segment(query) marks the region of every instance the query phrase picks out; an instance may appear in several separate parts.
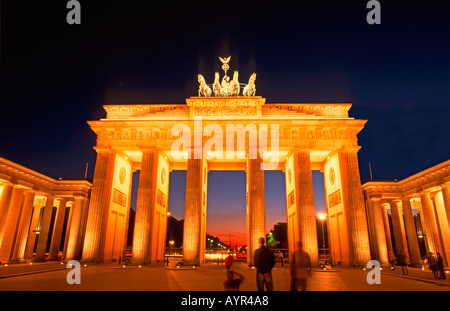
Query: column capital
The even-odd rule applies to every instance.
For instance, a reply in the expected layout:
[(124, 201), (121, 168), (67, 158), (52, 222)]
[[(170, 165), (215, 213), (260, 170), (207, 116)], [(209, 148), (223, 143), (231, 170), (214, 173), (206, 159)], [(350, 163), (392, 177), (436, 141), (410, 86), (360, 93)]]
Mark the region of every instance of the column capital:
[(68, 202), (68, 199), (66, 198), (59, 198), (55, 199), (60, 203), (58, 204), (65, 204), (65, 206)]
[(301, 152), (306, 153), (310, 153), (311, 151), (308, 147), (307, 149), (301, 148), (296, 148), (291, 150), (291, 154), (293, 154)]
[(401, 198), (402, 203), (407, 201), (410, 202), (413, 197), (411, 196), (405, 196)]
[(450, 182), (446, 182), (440, 185), (441, 189), (450, 189)]
[(110, 148), (108, 147), (100, 147), (94, 146), (93, 149), (98, 153), (109, 153), (111, 154), (115, 152)]
[(358, 152), (361, 148), (361, 146), (346, 147), (346, 146), (338, 150), (340, 152), (350, 153), (351, 152)]
[(69, 200), (71, 201), (78, 200), (87, 199), (87, 197), (82, 195), (74, 195), (73, 198), (75, 200)]
[(30, 194), (32, 193), (37, 194), (37, 190), (32, 188), (25, 188), (24, 194)]
[(420, 196), (429, 196), (432, 191), (431, 189), (424, 189), (419, 192)]
[(381, 201), (383, 198), (381, 194), (373, 194), (375, 195), (371, 195), (368, 197), (370, 201), (377, 201), (381, 202)]
[(398, 199), (394, 199), (389, 201), (389, 206), (392, 212), (392, 209), (400, 209), (398, 208), (402, 207), (402, 201)]
[(402, 199), (400, 198), (395, 198), (393, 199), (392, 199), (388, 202), (391, 203), (396, 203), (394, 204), (402, 203)]
[(15, 187), (18, 183), (18, 181), (13, 178), (12, 178), (8, 180), (4, 180), (1, 182), (4, 186), (8, 186)]
[(144, 152), (142, 153), (147, 152), (159, 152), (160, 150), (159, 148), (153, 147), (139, 147), (139, 151)]
[(33, 196), (34, 198), (36, 195), (36, 191), (32, 189), (25, 189), (25, 191), (23, 193), (24, 196), (27, 197)]
[(382, 200), (381, 201), (381, 206), (384, 208), (390, 208), (390, 204), (388, 203), (391, 202), (384, 199)]

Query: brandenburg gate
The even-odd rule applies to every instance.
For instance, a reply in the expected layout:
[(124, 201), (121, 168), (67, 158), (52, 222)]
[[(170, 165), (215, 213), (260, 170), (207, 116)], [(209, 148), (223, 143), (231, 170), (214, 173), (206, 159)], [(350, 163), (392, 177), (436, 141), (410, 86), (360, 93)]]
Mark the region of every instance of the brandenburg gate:
[(246, 199), (248, 263), (253, 264), (253, 251), (259, 247), (257, 238), (266, 236), (264, 170), (281, 170), (285, 173), (289, 250), (292, 255), (297, 241), (302, 241), (313, 262), (318, 262), (318, 249), (312, 175), (312, 170), (323, 171), (333, 261), (345, 265), (365, 265), (371, 258), (367, 221), (358, 165), (358, 145), (357, 136), (367, 121), (351, 118), (348, 113), (351, 103), (266, 103), (266, 99), (256, 95), (256, 74), (251, 75), (248, 85), (239, 83), (237, 70), (231, 80), (227, 75), (229, 58), (221, 59), (225, 75), (221, 82), (217, 72), (213, 84), (207, 85), (202, 75), (198, 75), (199, 85), (198, 96), (187, 98), (186, 103), (171, 105), (104, 105), (107, 118), (87, 122), (97, 136), (96, 150), (97, 155), (84, 241), (82, 260), (86, 262), (105, 262), (123, 257), (125, 251), (133, 172), (140, 169), (132, 253), (132, 262), (138, 264), (160, 262), (164, 259), (170, 172), (174, 170), (187, 170), (184, 228), (183, 263), (187, 265), (200, 265), (205, 259), (208, 172), (212, 170), (242, 170), (246, 172)]

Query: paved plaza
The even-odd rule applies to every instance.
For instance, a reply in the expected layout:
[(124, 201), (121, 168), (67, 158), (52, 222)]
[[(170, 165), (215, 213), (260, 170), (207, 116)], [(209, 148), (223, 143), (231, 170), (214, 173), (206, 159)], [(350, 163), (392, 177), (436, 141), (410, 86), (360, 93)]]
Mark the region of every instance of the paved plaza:
[[(48, 262), (44, 263), (23, 264), (0, 266), (0, 291), (7, 291), (223, 291), (223, 282), (225, 278), (225, 267), (216, 263), (208, 263), (194, 269), (190, 267), (177, 269), (174, 263), (170, 263), (169, 267), (157, 265), (139, 267), (131, 265), (124, 268), (116, 264), (104, 264), (81, 266), (81, 284), (68, 284), (66, 278), (70, 270), (65, 265), (58, 262)], [(436, 280), (430, 271), (414, 268), (409, 268), (409, 276), (403, 276), (399, 267), (394, 271), (385, 268), (382, 272), (380, 278), (381, 284), (368, 284), (366, 278), (369, 270), (350, 268), (336, 268), (330, 271), (313, 270), (308, 286), (310, 291), (450, 291), (450, 280)], [(281, 266), (278, 262), (273, 271), (274, 291), (288, 291), (290, 282), (288, 265)], [(245, 279), (241, 287), (242, 291), (256, 291), (255, 275), (256, 271), (247, 267), (244, 262), (235, 262), (232, 269), (245, 275)]]

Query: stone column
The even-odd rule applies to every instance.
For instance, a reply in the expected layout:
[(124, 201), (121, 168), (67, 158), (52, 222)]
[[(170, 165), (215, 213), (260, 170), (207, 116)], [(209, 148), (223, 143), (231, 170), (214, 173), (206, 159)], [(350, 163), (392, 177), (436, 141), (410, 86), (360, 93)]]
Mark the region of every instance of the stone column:
[(409, 249), (409, 253), (412, 266), (416, 266), (421, 267), (421, 259), (418, 241), (416, 227), (414, 222), (414, 218), (412, 213), (411, 202), (409, 197), (407, 197), (402, 199), (403, 212), (405, 225), (406, 233)]
[(368, 261), (371, 260), (370, 247), (365, 207), (360, 178), (357, 154), (357, 150), (345, 150), (339, 152), (339, 157), (343, 191), (344, 205), (349, 223), (349, 232), (353, 254), (353, 265), (358, 266), (365, 266)]
[(254, 265), (254, 251), (259, 248), (259, 244), (258, 240), (262, 237), (266, 240), (265, 215), (265, 199), (264, 176), (264, 171), (260, 168), (261, 159), (247, 159), (247, 168), (246, 172), (247, 190), (247, 263), (250, 267)]
[[(299, 230), (299, 236), (303, 246), (303, 250), (309, 254), (312, 264), (315, 265), (318, 261), (318, 247), (316, 221), (313, 189), (312, 174), (310, 159), (310, 152), (306, 151), (295, 151), (293, 154), (293, 158), (295, 190), (297, 213), (298, 228), (294, 228), (294, 230)], [(294, 243), (295, 249), (297, 247)]]
[(430, 193), (430, 196), (432, 203), (434, 218), (436, 223), (438, 236), (439, 238), (439, 243), (440, 247), (438, 251), (439, 251), (443, 258), (444, 263), (447, 267), (447, 252), (450, 256), (450, 249), (448, 244), (446, 250), (446, 241), (450, 240), (449, 229), (447, 222), (447, 217), (445, 213), (445, 207), (443, 203), (443, 198), (442, 191), (435, 191), (432, 193)]
[(423, 217), (420, 217), (423, 221), (422, 225), (425, 231), (428, 248), (427, 252), (432, 252), (435, 256), (437, 252), (442, 251), (439, 235), (434, 213), (433, 203), (430, 197), (429, 192), (423, 190), (420, 194), (422, 210)]
[(15, 247), (13, 255), (11, 259), (12, 262), (25, 262), (25, 253), (27, 242), (28, 237), (31, 230), (32, 230), (30, 225), (32, 214), (35, 195), (35, 191), (29, 191), (23, 195), (25, 195), (20, 223), (18, 229), (17, 236), (17, 240), (15, 244)]
[(33, 205), (33, 209), (31, 223), (26, 245), (24, 258), (27, 259), (32, 258), (33, 256), (34, 249), (36, 240), (38, 238), (37, 231), (37, 227), (39, 223), (41, 213), (41, 209), (45, 208), (40, 206), (41, 202), (44, 202), (41, 204), (45, 204), (45, 200), (41, 198), (36, 198), (35, 196), (35, 201)]
[(188, 159), (186, 183), (185, 210), (184, 226), (183, 245), (183, 264), (188, 265), (200, 265), (202, 245), (201, 239), (207, 238), (201, 236), (202, 228), (202, 201), (203, 177), (204, 165), (205, 163), (203, 159)]
[(79, 236), (81, 233), (80, 226), (81, 228), (82, 209), (85, 199), (82, 197), (75, 197), (75, 202), (73, 206), (70, 227), (68, 234), (66, 253), (65, 260), (77, 259), (81, 259), (76, 256), (77, 245), (78, 247)]
[(66, 204), (66, 213), (68, 213), (66, 221), (66, 225), (63, 231), (64, 237), (64, 241), (62, 238), (61, 242), (63, 246), (62, 252), (60, 260), (65, 260), (66, 259), (67, 251), (67, 246), (70, 229), (72, 221), (72, 218), (74, 201), (73, 199), (69, 199)]
[(107, 150), (97, 150), (97, 156), (91, 193), (90, 204), (88, 212), (88, 216), (82, 258), (83, 262), (98, 262), (101, 260), (100, 255), (102, 253), (100, 249), (104, 228), (105, 215), (108, 202), (108, 194), (110, 193), (109, 184), (111, 155), (111, 151)]
[(146, 264), (150, 262), (150, 257), (152, 238), (152, 229), (154, 209), (155, 210), (158, 161), (159, 153), (155, 150), (142, 150), (142, 161), (136, 207), (135, 225), (134, 229), (132, 257), (133, 263), (140, 264)]
[(4, 230), (9, 209), (12, 195), (14, 187), (13, 184), (9, 183), (5, 183), (3, 187), (3, 188), (0, 199), (0, 246), (2, 239)]
[(64, 224), (65, 213), (67, 201), (65, 200), (60, 200), (55, 221), (50, 249), (49, 257), (48, 260), (53, 261), (58, 261), (59, 259), (59, 252), (61, 244), (63, 226)]
[(374, 226), (375, 235), (378, 254), (378, 258), (377, 258), (382, 266), (389, 266), (388, 253), (388, 246), (387, 248), (385, 229), (383, 215), (384, 209), (381, 205), (381, 198), (369, 198), (372, 206)]
[(368, 224), (369, 236), (370, 246), (372, 257), (372, 259), (376, 259), (376, 260), (380, 261), (379, 257), (379, 252), (377, 243), (376, 232), (375, 224), (374, 219), (373, 205), (371, 200), (363, 193), (365, 198), (367, 215)]
[(386, 238), (386, 242), (388, 253), (391, 252), (393, 253), (393, 249), (392, 240), (389, 223), (389, 220), (387, 210), (391, 206), (387, 203), (382, 203), (381, 206), (383, 221), (384, 229)]
[(407, 244), (405, 230), (402, 216), (399, 210), (399, 204), (402, 202), (399, 200), (394, 200), (389, 203), (391, 208), (391, 213), (393, 230), (395, 243), (396, 246), (397, 256), (401, 253), (405, 254), (407, 262), (409, 259), (409, 253), (407, 248)]
[(87, 226), (88, 211), (89, 207), (89, 199), (85, 198), (82, 203), (81, 220), (80, 227), (78, 236), (78, 240), (77, 245), (75, 251), (75, 257), (78, 258), (82, 258), (82, 253), (84, 244), (86, 228)]
[(443, 199), (445, 211), (447, 218), (447, 222), (449, 226), (449, 230), (450, 228), (450, 182), (444, 183), (446, 184), (441, 185), (441, 188)]
[(33, 261), (36, 262), (42, 262), (46, 261), (45, 255), (46, 249), (50, 228), (53, 209), (54, 197), (52, 196), (47, 196), (45, 205), (44, 210), (41, 221), (41, 229), (39, 235), (36, 251), (36, 255)]
[(201, 218), (200, 243), (200, 254), (199, 259), (201, 264), (205, 263), (206, 259), (205, 255), (206, 249), (206, 227), (207, 205), (207, 189), (208, 177), (207, 179), (208, 173), (208, 163), (205, 157), (203, 160), (202, 187), (201, 189), (202, 193), (202, 197)]
[(20, 188), (16, 187), (13, 191), (7, 216), (6, 221), (4, 224), (3, 233), (0, 239), (0, 262), (9, 262), (11, 258), (13, 251), (14, 242), (16, 237), (17, 228), (19, 224), (21, 214), (23, 205), (24, 192), (24, 188)]

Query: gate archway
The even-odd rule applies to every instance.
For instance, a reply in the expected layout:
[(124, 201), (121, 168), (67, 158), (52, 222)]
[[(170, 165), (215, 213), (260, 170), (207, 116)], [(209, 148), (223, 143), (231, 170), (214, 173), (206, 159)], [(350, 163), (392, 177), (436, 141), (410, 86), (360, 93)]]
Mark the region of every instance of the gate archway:
[(128, 214), (132, 172), (140, 168), (140, 175), (133, 246), (133, 261), (143, 263), (155, 262), (163, 260), (167, 217), (169, 173), (175, 169), (187, 170), (185, 208), (184, 259), (185, 264), (198, 264), (204, 261), (204, 245), (208, 172), (212, 170), (242, 170), (246, 172), (246, 179), (249, 264), (253, 264), (251, 253), (258, 247), (257, 238), (265, 234), (264, 170), (281, 170), (285, 172), (287, 212), (289, 232), (289, 248), (292, 253), (296, 241), (301, 240), (316, 262), (318, 251), (311, 170), (323, 171), (332, 257), (335, 263), (361, 265), (370, 260), (367, 225), (359, 174), (357, 155), (358, 150), (357, 135), (367, 121), (349, 117), (350, 104), (268, 104), (265, 99), (258, 96), (233, 96), (227, 97), (190, 97), (185, 104), (171, 105), (105, 105), (106, 119), (88, 122), (97, 137), (97, 159), (83, 253), (84, 261), (108, 261), (111, 244), (111, 233), (115, 237), (127, 234), (124, 226), (112, 226), (111, 216), (122, 213), (125, 220)]

